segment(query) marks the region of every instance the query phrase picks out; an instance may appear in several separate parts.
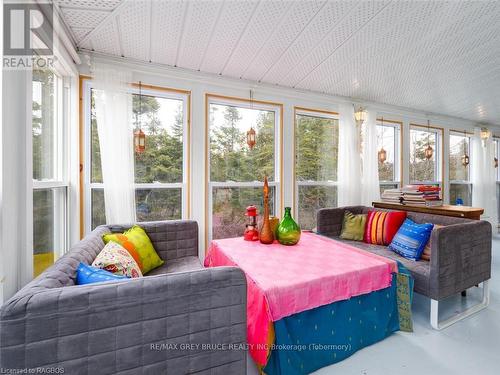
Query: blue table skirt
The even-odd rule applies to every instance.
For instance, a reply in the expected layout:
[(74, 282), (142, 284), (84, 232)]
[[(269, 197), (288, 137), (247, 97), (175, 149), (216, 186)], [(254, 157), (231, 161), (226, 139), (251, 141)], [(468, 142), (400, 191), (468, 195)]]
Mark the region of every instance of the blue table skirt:
[[(391, 286), (384, 289), (295, 314), (274, 322), (275, 342), (267, 364), (263, 370), (266, 375), (283, 375), (308, 374), (320, 368), (339, 362), (365, 347), (382, 340), (400, 329), (398, 306), (397, 275), (394, 274)], [(409, 277), (409, 303), (411, 307), (411, 300), (413, 281)], [(406, 269), (401, 265), (399, 269), (400, 273), (407, 274)]]

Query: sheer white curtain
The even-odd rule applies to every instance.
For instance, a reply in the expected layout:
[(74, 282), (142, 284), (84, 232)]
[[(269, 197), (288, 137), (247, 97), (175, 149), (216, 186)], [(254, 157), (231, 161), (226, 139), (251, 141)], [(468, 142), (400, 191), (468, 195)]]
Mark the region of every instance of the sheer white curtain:
[(367, 206), (371, 206), (373, 201), (377, 201), (380, 200), (380, 192), (378, 166), (377, 130), (376, 117), (376, 111), (369, 109), (368, 108), (366, 120), (362, 127), (362, 137), (363, 141), (362, 150), (362, 155), (361, 200), (361, 204)]
[(484, 208), (484, 213), (481, 218), (490, 222), (496, 228), (498, 221), (496, 191), (496, 181), (494, 163), (494, 146), (491, 136), (487, 141), (482, 141), (480, 137), (480, 129), (476, 127), (471, 143), (471, 161), (470, 168), (472, 188), (472, 206)]
[(354, 118), (354, 109), (352, 104), (345, 104), (340, 106), (339, 123), (339, 137), (338, 160), (338, 207), (361, 204), (361, 163), (359, 149), (359, 133)]
[(135, 222), (136, 218), (135, 204), (133, 131), (132, 122), (132, 96), (127, 91), (127, 87), (131, 80), (131, 73), (103, 66), (99, 66), (94, 69), (95, 85), (94, 97), (95, 103), (95, 111), (100, 144), (100, 151), (104, 191), (106, 218), (106, 223), (110, 224)]

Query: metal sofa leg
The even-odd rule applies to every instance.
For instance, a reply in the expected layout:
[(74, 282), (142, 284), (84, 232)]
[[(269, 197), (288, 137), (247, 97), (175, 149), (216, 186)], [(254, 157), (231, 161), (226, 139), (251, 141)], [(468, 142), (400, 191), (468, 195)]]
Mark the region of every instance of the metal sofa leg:
[(487, 280), (482, 283), (482, 288), (483, 296), (481, 302), (447, 319), (442, 322), (439, 322), (438, 314), (439, 312), (439, 301), (437, 300), (431, 299), (430, 322), (432, 327), (437, 330), (441, 330), (448, 327), (453, 324), (482, 310), (488, 306), (490, 298), (489, 287), (489, 280)]

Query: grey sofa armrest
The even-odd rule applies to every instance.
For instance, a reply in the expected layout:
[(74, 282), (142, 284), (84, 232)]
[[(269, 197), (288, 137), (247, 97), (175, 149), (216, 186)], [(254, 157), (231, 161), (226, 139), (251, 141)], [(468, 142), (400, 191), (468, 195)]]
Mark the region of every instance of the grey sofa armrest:
[(339, 236), (341, 232), (343, 219), (345, 210), (348, 210), (354, 214), (359, 214), (363, 213), (367, 209), (363, 206), (348, 206), (350, 207), (332, 208), (325, 208), (317, 210), (317, 233), (328, 236), (333, 237)]
[(0, 368), (64, 367), (66, 374), (86, 373), (93, 374), (111, 373), (130, 374), (138, 372), (183, 374), (205, 372), (212, 374), (244, 373), (246, 369), (246, 351), (215, 346), (222, 344), (237, 344), (240, 350), (246, 343), (246, 280), (242, 271), (234, 267), (219, 267), (196, 271), (139, 278), (125, 281), (48, 289), (19, 299), (12, 298), (1, 308), (0, 325)]
[(485, 221), (471, 221), (465, 223), (450, 225), (434, 230), (431, 239), (431, 247), (430, 298), (439, 300), (460, 292), (491, 278), (492, 239), (492, 228), (490, 223)]

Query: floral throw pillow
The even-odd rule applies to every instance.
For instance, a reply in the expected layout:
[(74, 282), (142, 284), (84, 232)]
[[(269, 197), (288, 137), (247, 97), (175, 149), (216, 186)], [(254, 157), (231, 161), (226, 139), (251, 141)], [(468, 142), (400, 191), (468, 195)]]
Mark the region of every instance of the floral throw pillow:
[(142, 277), (143, 275), (139, 266), (137, 263), (127, 250), (115, 242), (109, 241), (95, 259), (92, 266), (108, 271), (114, 274), (126, 276), (131, 278)]

